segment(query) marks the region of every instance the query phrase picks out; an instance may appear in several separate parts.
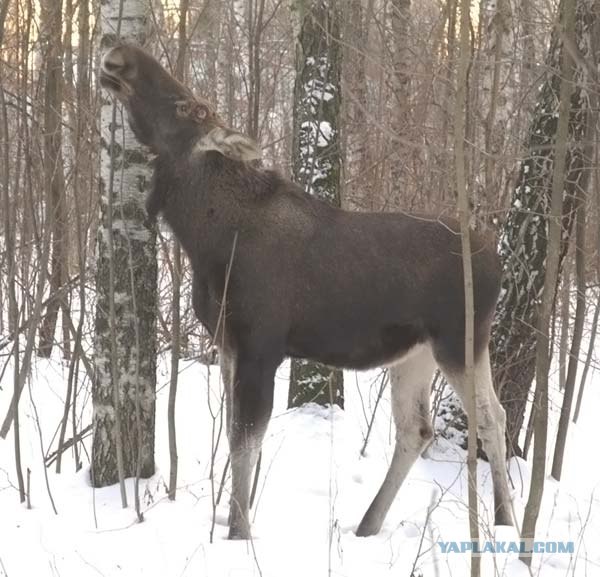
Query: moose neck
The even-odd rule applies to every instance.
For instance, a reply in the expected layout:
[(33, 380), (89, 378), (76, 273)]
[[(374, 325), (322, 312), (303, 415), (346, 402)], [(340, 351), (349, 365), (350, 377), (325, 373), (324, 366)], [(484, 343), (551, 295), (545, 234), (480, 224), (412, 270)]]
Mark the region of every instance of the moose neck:
[(255, 171), (244, 167), (241, 163), (224, 158), (219, 152), (209, 152), (197, 154), (189, 152), (176, 158), (171, 154), (158, 157), (155, 166), (154, 183), (151, 197), (158, 196), (159, 208), (194, 265), (198, 262), (205, 266), (210, 263), (221, 264), (228, 262), (234, 237), (241, 227), (247, 227), (253, 190), (252, 182)]

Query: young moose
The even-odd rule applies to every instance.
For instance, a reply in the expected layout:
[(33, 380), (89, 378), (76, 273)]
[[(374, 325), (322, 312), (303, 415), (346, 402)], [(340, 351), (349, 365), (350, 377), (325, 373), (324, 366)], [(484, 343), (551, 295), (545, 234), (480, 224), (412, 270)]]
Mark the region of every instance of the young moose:
[[(405, 214), (347, 212), (320, 202), (275, 172), (255, 167), (250, 162), (261, 154), (252, 140), (224, 126), (214, 109), (168, 74), (154, 58), (135, 46), (120, 45), (107, 52), (102, 61), (101, 83), (125, 105), (134, 135), (156, 155), (147, 208), (150, 219), (161, 212), (188, 254), (193, 270), (193, 303), (196, 315), (218, 343), (227, 400), (227, 428), (232, 466), (229, 538), (250, 538), (249, 509), (250, 481), (272, 409), (275, 370), (286, 356), (307, 358), (333, 366), (358, 369), (390, 364), (396, 445), (387, 476), (357, 529), (359, 537), (376, 534), (412, 464), (432, 437), (429, 402), (431, 377), (437, 364), (459, 395), (464, 396), (464, 298), (461, 241), (457, 221)], [(500, 269), (492, 244), (473, 233), (473, 263), (475, 310), (475, 343), (478, 431), (492, 468), (496, 524), (511, 524), (511, 507), (505, 461), (505, 414), (492, 388), (488, 346), (490, 326), (499, 290)]]

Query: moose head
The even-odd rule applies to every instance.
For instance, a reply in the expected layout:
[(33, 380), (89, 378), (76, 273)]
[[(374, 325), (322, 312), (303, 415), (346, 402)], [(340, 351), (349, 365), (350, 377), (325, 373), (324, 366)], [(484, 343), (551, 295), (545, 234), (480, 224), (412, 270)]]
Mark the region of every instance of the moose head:
[(198, 97), (171, 75), (152, 57), (143, 50), (133, 45), (121, 44), (110, 49), (102, 59), (100, 78), (101, 85), (115, 96), (125, 107), (131, 127), (137, 139), (158, 155), (177, 155), (192, 148), (198, 151), (215, 150), (232, 159), (244, 161), (259, 159), (261, 155), (259, 148), (250, 138), (226, 127), (208, 102)]

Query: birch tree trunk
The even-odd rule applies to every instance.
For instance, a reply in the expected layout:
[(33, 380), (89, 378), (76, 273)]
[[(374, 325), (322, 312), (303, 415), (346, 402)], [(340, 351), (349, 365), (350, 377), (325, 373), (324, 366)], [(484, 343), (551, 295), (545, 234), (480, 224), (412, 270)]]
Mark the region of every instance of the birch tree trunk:
[[(96, 376), (93, 388), (94, 428), (91, 483), (97, 487), (112, 484), (126, 476), (151, 476), (154, 472), (154, 435), (156, 372), (156, 298), (157, 268), (155, 252), (155, 232), (145, 226), (144, 196), (150, 176), (145, 150), (136, 142), (120, 108), (113, 112), (113, 100), (103, 93), (101, 111), (101, 156), (100, 179), (101, 213), (97, 249), (97, 295), (95, 357)], [(144, 45), (147, 37), (146, 27), (149, 3), (145, 0), (108, 0), (101, 5), (102, 48), (106, 48), (119, 40)]]
[[(340, 153), (339, 121), (341, 102), (340, 78), (341, 64), (340, 25), (340, 7), (336, 0), (306, 0), (298, 3), (301, 26), (296, 49), (296, 73), (294, 107), (293, 170), (294, 179), (308, 192), (340, 207), (341, 160)], [(294, 359), (291, 365), (291, 373), (288, 406), (297, 407), (309, 401), (325, 405), (334, 403), (343, 408), (343, 371), (304, 360)]]

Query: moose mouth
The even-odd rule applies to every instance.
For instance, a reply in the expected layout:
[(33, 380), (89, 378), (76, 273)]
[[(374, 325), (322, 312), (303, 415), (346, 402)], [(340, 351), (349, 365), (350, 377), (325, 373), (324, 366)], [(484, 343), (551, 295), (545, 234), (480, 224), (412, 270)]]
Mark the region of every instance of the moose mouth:
[(105, 70), (101, 70), (100, 77), (100, 83), (102, 87), (108, 90), (113, 93), (118, 94), (124, 91), (124, 84), (117, 78), (109, 74)]

